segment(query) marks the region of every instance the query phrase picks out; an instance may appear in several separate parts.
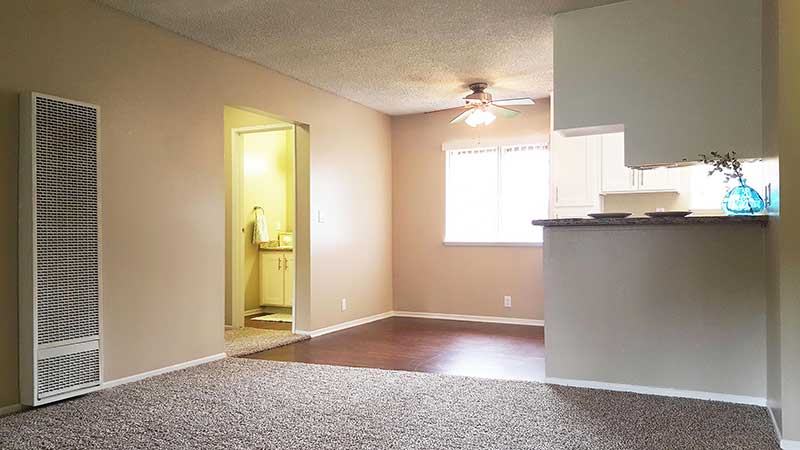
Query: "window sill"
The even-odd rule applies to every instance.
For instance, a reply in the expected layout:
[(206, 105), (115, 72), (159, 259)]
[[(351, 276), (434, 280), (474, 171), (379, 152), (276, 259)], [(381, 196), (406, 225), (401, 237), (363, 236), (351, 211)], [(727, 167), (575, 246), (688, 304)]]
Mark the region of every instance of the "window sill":
[(543, 247), (543, 242), (460, 242), (444, 241), (442, 245), (447, 246), (477, 247)]

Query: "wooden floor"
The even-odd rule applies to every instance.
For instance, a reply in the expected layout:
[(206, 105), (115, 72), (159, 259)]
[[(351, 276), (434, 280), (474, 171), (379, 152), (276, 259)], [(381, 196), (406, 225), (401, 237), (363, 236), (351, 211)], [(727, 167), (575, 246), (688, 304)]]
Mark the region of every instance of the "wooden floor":
[(248, 358), (413, 371), (502, 379), (525, 380), (542, 380), (544, 376), (544, 327), (440, 320), (401, 318), (390, 318), (248, 356)]

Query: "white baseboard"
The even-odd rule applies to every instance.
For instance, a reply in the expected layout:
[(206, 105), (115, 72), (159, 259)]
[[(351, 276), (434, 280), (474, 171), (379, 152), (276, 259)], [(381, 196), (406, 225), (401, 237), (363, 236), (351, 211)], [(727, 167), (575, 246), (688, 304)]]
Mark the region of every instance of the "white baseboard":
[(421, 312), (399, 311), (388, 311), (388, 312), (366, 317), (311, 331), (295, 330), (295, 334), (301, 334), (316, 337), (357, 326), (392, 317), (419, 318), (428, 319), (447, 320), (508, 324), (532, 326), (544, 326), (544, 321), (532, 319), (510, 318), (495, 316), (485, 316), (465, 315)]
[(768, 403), (767, 408), (767, 410), (777, 437), (778, 441), (780, 441), (782, 436), (781, 428), (778, 424), (772, 408)]
[(215, 361), (222, 359), (226, 357), (226, 353), (217, 354), (189, 361), (180, 363), (166, 367), (145, 372), (118, 379), (105, 382), (101, 385), (103, 389), (142, 380), (150, 377), (175, 371)]
[(781, 449), (786, 450), (800, 450), (800, 441), (794, 440), (790, 440), (782, 439), (780, 442)]
[(752, 405), (766, 407), (767, 402), (765, 398), (718, 393), (655, 387), (601, 382), (582, 380), (565, 379), (552, 377), (546, 377), (544, 382), (548, 384), (615, 391), (628, 392), (661, 396), (718, 401), (722, 402), (731, 403)]
[(458, 314), (431, 313), (423, 312), (398, 311), (393, 311), (393, 317), (421, 318), (428, 319), (463, 321), (493, 323), (520, 325), (533, 326), (544, 326), (544, 321), (535, 319), (512, 318), (495, 316), (462, 315)]
[(264, 311), (264, 309), (260, 307), (258, 308), (247, 310), (245, 310), (244, 315), (246, 317), (254, 315), (263, 313)]
[(386, 312), (354, 320), (331, 326), (311, 331), (295, 330), (295, 334), (300, 334), (307, 335), (311, 337), (316, 337), (357, 326), (392, 317), (394, 313), (391, 311)]
[(6, 416), (12, 414), (22, 411), (28, 408), (20, 404), (11, 404), (13, 405), (9, 405), (2, 407), (0, 407), (0, 417)]

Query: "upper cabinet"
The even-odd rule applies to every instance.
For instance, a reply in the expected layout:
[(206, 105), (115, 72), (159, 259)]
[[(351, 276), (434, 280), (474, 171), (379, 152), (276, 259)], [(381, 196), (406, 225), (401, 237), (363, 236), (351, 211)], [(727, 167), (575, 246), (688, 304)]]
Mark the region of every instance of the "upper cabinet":
[[(742, 158), (762, 157), (762, 0), (632, 0), (556, 15), (554, 27), (554, 65), (553, 128), (566, 136), (575, 136), (624, 131), (624, 166), (635, 167), (699, 160), (699, 153), (735, 151)], [(645, 173), (639, 183), (650, 184), (650, 173)]]
[(554, 204), (555, 208), (572, 207), (597, 207), (597, 162), (599, 155), (598, 137), (581, 137), (569, 138), (553, 135), (551, 142), (551, 156), (552, 172), (551, 176), (554, 186)]
[(600, 211), (600, 176), (599, 167), (601, 155), (600, 146), (601, 136), (565, 137), (551, 131), (550, 149), (551, 173), (551, 207), (550, 218), (568, 218), (585, 217), (587, 213)]
[(625, 147), (624, 142), (624, 133), (615, 133), (596, 136), (600, 139), (601, 155), (601, 194), (618, 193), (678, 192), (680, 181), (678, 169), (662, 168), (643, 170), (627, 168), (624, 164)]
[(637, 182), (636, 171), (625, 166), (624, 163), (624, 133), (615, 133), (601, 136), (601, 189), (603, 193), (616, 192), (633, 192), (638, 189)]

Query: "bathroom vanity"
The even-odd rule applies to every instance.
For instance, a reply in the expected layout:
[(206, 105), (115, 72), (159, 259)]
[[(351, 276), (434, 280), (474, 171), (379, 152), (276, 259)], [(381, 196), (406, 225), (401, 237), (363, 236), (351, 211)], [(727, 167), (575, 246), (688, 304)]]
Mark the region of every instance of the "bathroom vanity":
[(260, 306), (291, 307), (293, 302), (293, 286), (295, 263), (292, 247), (263, 247), (259, 249), (260, 291)]

